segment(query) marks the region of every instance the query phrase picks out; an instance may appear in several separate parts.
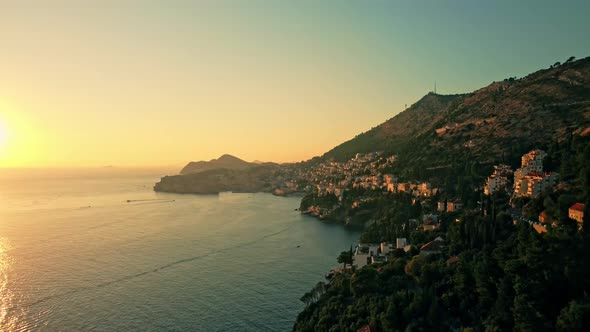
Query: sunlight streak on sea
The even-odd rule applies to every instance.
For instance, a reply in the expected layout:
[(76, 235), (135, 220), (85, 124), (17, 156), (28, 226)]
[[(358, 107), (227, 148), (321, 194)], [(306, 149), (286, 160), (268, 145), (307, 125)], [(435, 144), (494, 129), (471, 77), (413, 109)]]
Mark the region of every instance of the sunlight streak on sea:
[(299, 198), (276, 197), (269, 194), (230, 194), (199, 196), (156, 193), (151, 189), (160, 174), (122, 175), (102, 170), (97, 174), (54, 176), (26, 175), (0, 177), (0, 327), (0, 331), (168, 331), (191, 330), (226, 331), (275, 331), (290, 330), (298, 312), (304, 307), (299, 298), (324, 276), (326, 271), (339, 264), (334, 260), (338, 253), (358, 240), (358, 234), (299, 214), (293, 210), (299, 206)]

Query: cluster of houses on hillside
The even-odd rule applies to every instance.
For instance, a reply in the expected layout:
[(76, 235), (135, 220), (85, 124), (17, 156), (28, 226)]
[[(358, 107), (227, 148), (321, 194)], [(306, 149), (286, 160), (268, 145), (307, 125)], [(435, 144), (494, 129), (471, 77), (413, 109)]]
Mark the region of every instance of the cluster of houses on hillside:
[[(365, 154), (358, 153), (351, 159), (345, 162), (338, 162), (332, 161), (324, 162), (304, 170), (291, 174), (295, 179), (286, 180), (282, 189), (275, 189), (275, 193), (293, 192), (299, 183), (308, 183), (304, 190), (305, 192), (315, 192), (318, 196), (335, 195), (341, 203), (346, 192), (350, 190), (369, 190), (398, 193), (402, 192), (411, 194), (416, 198), (428, 198), (437, 194), (441, 190), (434, 188), (430, 182), (401, 181), (394, 175), (385, 173), (385, 169), (392, 165), (396, 160), (396, 155), (385, 157), (379, 151)], [(363, 201), (363, 197), (352, 203), (352, 208), (358, 207)], [(449, 205), (452, 211), (454, 202)], [(309, 207), (313, 209), (320, 207)]]
[[(542, 211), (538, 216), (538, 220), (534, 220), (528, 219), (520, 215), (513, 215), (513, 221), (515, 224), (520, 221), (527, 222), (532, 225), (535, 230), (539, 233), (543, 233), (547, 232), (547, 225), (550, 225), (554, 227), (557, 226), (557, 222), (553, 218), (548, 215), (546, 211)], [(568, 217), (573, 220), (577, 222), (578, 228), (581, 231), (583, 227), (584, 215), (585, 204), (581, 203), (576, 203), (568, 208)]]
[[(484, 190), (484, 195), (491, 195), (502, 190), (510, 194), (514, 197), (537, 197), (544, 191), (551, 189), (555, 186), (559, 174), (554, 172), (549, 173), (543, 172), (543, 160), (546, 156), (545, 152), (541, 150), (533, 150), (522, 156), (521, 161), (521, 167), (514, 171), (507, 165), (500, 165), (494, 166), (494, 172), (487, 178)], [(513, 177), (513, 184), (512, 188), (509, 187), (511, 177)]]
[[(393, 255), (396, 250), (403, 250), (403, 252), (407, 252), (411, 250), (412, 246), (408, 242), (406, 238), (397, 238), (395, 244), (390, 244), (386, 242), (383, 242), (379, 244), (364, 244), (360, 243), (355, 247), (353, 255), (352, 264), (354, 268), (359, 269), (367, 265), (387, 262), (389, 258)], [(445, 245), (445, 241), (440, 236), (420, 247), (420, 255), (436, 254), (441, 252)]]
[(521, 163), (521, 167), (514, 172), (514, 197), (536, 197), (542, 192), (547, 190), (553, 188), (556, 183), (557, 178), (559, 174), (554, 172), (550, 173), (543, 173), (543, 160), (546, 156), (545, 152), (541, 150), (534, 150), (522, 156)]
[[(545, 151), (536, 149), (524, 154), (521, 158), (521, 167), (514, 171), (507, 165), (500, 165), (494, 166), (494, 171), (487, 179), (484, 188), (484, 195), (492, 195), (497, 192), (504, 191), (509, 194), (514, 198), (521, 197), (528, 197), (533, 198), (537, 197), (542, 193), (553, 189), (556, 185), (559, 174), (555, 172), (544, 172), (543, 165), (543, 161), (547, 154)], [(555, 224), (552, 218), (544, 211), (539, 214), (538, 220), (530, 220), (519, 215), (514, 217), (514, 222), (523, 221), (529, 222), (537, 232), (542, 233), (547, 231), (547, 224)], [(570, 218), (578, 222), (580, 230), (582, 228), (584, 212), (584, 204), (580, 203), (576, 203), (568, 209)], [(510, 187), (511, 179), (513, 177), (513, 183)]]

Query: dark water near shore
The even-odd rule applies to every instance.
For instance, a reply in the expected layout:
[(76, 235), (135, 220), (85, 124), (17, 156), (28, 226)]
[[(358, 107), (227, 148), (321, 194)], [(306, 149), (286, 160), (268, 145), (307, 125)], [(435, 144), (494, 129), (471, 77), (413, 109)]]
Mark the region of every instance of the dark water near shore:
[(328, 268), (338, 265), (335, 260), (338, 253), (357, 241), (358, 234), (333, 225), (327, 225), (294, 211), (301, 199), (297, 197), (277, 197), (267, 194), (222, 194), (218, 196), (196, 196), (155, 193), (150, 189), (160, 175), (156, 172), (126, 172), (107, 169), (81, 172), (62, 172), (0, 171), (0, 331), (26, 331), (30, 330), (63, 331), (281, 331), (290, 330), (297, 314), (304, 307), (298, 299), (323, 277)]

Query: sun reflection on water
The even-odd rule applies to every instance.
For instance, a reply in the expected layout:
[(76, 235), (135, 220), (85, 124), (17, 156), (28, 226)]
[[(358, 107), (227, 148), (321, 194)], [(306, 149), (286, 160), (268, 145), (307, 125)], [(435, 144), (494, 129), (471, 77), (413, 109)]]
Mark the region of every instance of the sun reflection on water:
[(11, 258), (9, 254), (10, 249), (5, 238), (0, 238), (0, 329), (3, 331), (13, 331), (15, 327), (15, 318), (10, 318), (9, 311), (12, 306), (13, 294), (9, 286), (9, 271), (11, 263)]

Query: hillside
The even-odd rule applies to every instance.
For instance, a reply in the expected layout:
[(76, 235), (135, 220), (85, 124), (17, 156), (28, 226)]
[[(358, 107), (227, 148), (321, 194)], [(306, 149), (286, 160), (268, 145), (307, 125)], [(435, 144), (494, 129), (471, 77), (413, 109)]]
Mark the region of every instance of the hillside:
[(213, 159), (209, 161), (190, 162), (181, 170), (180, 174), (184, 175), (186, 174), (197, 173), (209, 170), (218, 169), (223, 169), (240, 170), (248, 168), (259, 165), (256, 163), (250, 163), (238, 158), (228, 154), (225, 154), (217, 159)]
[(206, 170), (199, 172), (181, 175), (169, 176), (163, 177), (154, 187), (154, 191), (165, 192), (170, 192), (188, 194), (215, 194), (226, 191), (239, 192), (270, 192), (274, 187), (275, 172), (278, 167), (273, 165), (257, 165), (254, 167), (249, 167), (245, 169), (232, 169), (222, 168)]
[(590, 126), (590, 57), (560, 65), (554, 68), (544, 69), (519, 79), (512, 78), (497, 82), (471, 93), (460, 95), (441, 95), (430, 93), (407, 109), (380, 125), (338, 146), (323, 155), (323, 159), (346, 160), (358, 152), (384, 151), (399, 156), (401, 171), (416, 167), (439, 167), (467, 158), (482, 160), (500, 160), (521, 153), (529, 148), (547, 145), (556, 140), (564, 140), (570, 133), (582, 131)]

